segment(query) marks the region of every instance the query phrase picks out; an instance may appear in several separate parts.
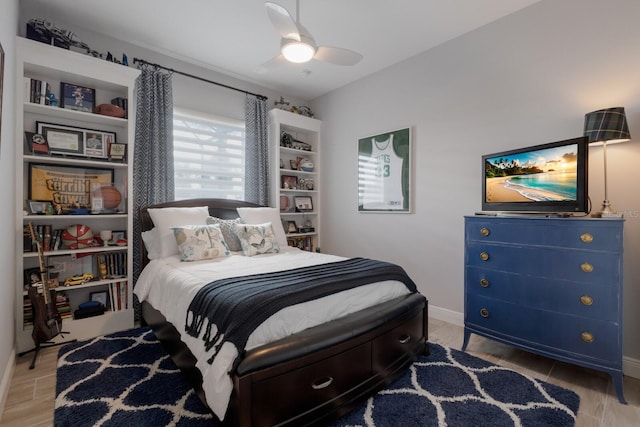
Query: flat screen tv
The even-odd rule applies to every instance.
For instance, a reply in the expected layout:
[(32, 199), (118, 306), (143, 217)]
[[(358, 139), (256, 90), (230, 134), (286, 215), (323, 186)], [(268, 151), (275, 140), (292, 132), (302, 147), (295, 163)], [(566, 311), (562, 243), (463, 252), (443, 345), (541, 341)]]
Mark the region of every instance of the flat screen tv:
[(571, 139), (506, 151), (482, 156), (482, 211), (548, 213), (573, 213), (588, 212), (588, 137), (580, 137)]

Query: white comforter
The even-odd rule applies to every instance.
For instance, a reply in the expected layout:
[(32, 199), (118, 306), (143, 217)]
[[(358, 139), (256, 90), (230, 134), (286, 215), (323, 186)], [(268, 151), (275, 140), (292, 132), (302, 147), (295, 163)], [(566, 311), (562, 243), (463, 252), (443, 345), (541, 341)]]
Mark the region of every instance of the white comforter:
[[(308, 252), (286, 246), (279, 254), (270, 254), (248, 257), (238, 254), (206, 261), (181, 262), (177, 256), (153, 260), (143, 270), (136, 284), (135, 293), (141, 301), (147, 301), (162, 313), (179, 331), (182, 339), (197, 359), (197, 367), (203, 375), (203, 387), (208, 405), (221, 420), (227, 409), (233, 385), (228, 374), (239, 352), (232, 343), (225, 343), (211, 365), (207, 363), (214, 349), (207, 352), (201, 337), (195, 338), (187, 334), (184, 329), (189, 304), (199, 289), (206, 284), (222, 278), (284, 270), (346, 259), (338, 256)], [(283, 309), (268, 319), (250, 335), (245, 349), (250, 349), (371, 306), (410, 293), (403, 283), (395, 281), (386, 281), (363, 286)]]

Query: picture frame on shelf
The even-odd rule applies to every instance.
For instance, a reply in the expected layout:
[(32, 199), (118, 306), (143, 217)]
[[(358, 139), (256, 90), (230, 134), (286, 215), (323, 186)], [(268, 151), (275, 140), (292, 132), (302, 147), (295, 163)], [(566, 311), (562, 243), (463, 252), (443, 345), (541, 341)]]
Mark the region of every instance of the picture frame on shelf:
[(304, 212), (313, 211), (313, 205), (312, 198), (309, 196), (295, 196), (294, 199), (294, 204), (296, 212)]
[(113, 231), (112, 234), (112, 238), (110, 242), (110, 244), (117, 245), (117, 242), (121, 240), (126, 240), (126, 231)]
[(109, 169), (75, 166), (67, 166), (33, 163), (28, 163), (28, 200), (37, 200), (50, 201), (58, 212), (65, 212), (79, 207), (89, 209), (91, 205), (91, 191), (92, 185), (103, 186), (111, 186), (113, 181), (114, 173), (113, 169)]
[(102, 130), (82, 128), (43, 122), (36, 122), (37, 133), (42, 134), (46, 140), (48, 145), (48, 149), (51, 154), (69, 155), (80, 156), (88, 158), (105, 159), (109, 158), (109, 152), (110, 146), (116, 143), (116, 133)]
[(27, 154), (45, 155), (49, 155), (49, 147), (46, 139), (43, 134), (38, 133), (25, 131), (24, 133), (25, 149)]
[(288, 221), (287, 224), (287, 233), (295, 233), (298, 231), (296, 222), (294, 221)]
[(27, 210), (30, 215), (38, 215), (53, 214), (54, 210), (52, 201), (44, 200), (27, 200)]
[(39, 267), (34, 268), (28, 268), (24, 269), (24, 284), (25, 290), (28, 290), (29, 286), (42, 282), (41, 273)]
[(117, 160), (121, 161), (125, 160), (126, 150), (126, 144), (120, 143), (114, 143), (116, 142), (109, 144), (109, 159), (112, 160)]
[(290, 162), (290, 166), (291, 170), (298, 170), (297, 161), (293, 159), (292, 159), (288, 162)]
[(108, 295), (108, 291), (104, 290), (106, 291), (101, 291), (91, 292), (90, 295), (90, 301), (96, 301), (102, 303), (102, 304), (106, 309), (108, 306), (108, 302), (109, 300)]
[(95, 89), (78, 85), (62, 82), (61, 83), (60, 98), (61, 108), (91, 113), (93, 112), (95, 105)]
[(293, 190), (297, 189), (298, 185), (298, 180), (297, 176), (286, 175), (282, 175), (281, 178), (281, 189), (293, 189)]
[(358, 212), (393, 213), (411, 213), (411, 171), (412, 157), (411, 128), (400, 129), (369, 136), (358, 139)]

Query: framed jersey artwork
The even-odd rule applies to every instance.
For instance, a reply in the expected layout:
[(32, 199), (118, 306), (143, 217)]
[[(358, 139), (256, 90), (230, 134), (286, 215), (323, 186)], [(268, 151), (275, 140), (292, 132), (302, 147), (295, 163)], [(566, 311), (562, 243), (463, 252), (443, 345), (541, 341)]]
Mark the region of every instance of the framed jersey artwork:
[(405, 128), (358, 139), (358, 212), (395, 213), (411, 213), (411, 150), (411, 128)]

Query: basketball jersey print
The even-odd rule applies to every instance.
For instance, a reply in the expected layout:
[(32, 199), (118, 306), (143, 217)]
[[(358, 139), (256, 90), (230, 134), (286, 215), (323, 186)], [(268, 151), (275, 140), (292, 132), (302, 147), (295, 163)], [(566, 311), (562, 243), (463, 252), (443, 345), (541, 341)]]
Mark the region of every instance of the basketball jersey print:
[(363, 195), (363, 207), (366, 209), (379, 209), (390, 210), (403, 209), (404, 201), (402, 190), (402, 169), (403, 161), (402, 157), (396, 155), (393, 148), (393, 135), (392, 133), (386, 141), (377, 141), (372, 137), (372, 152), (368, 164)]

